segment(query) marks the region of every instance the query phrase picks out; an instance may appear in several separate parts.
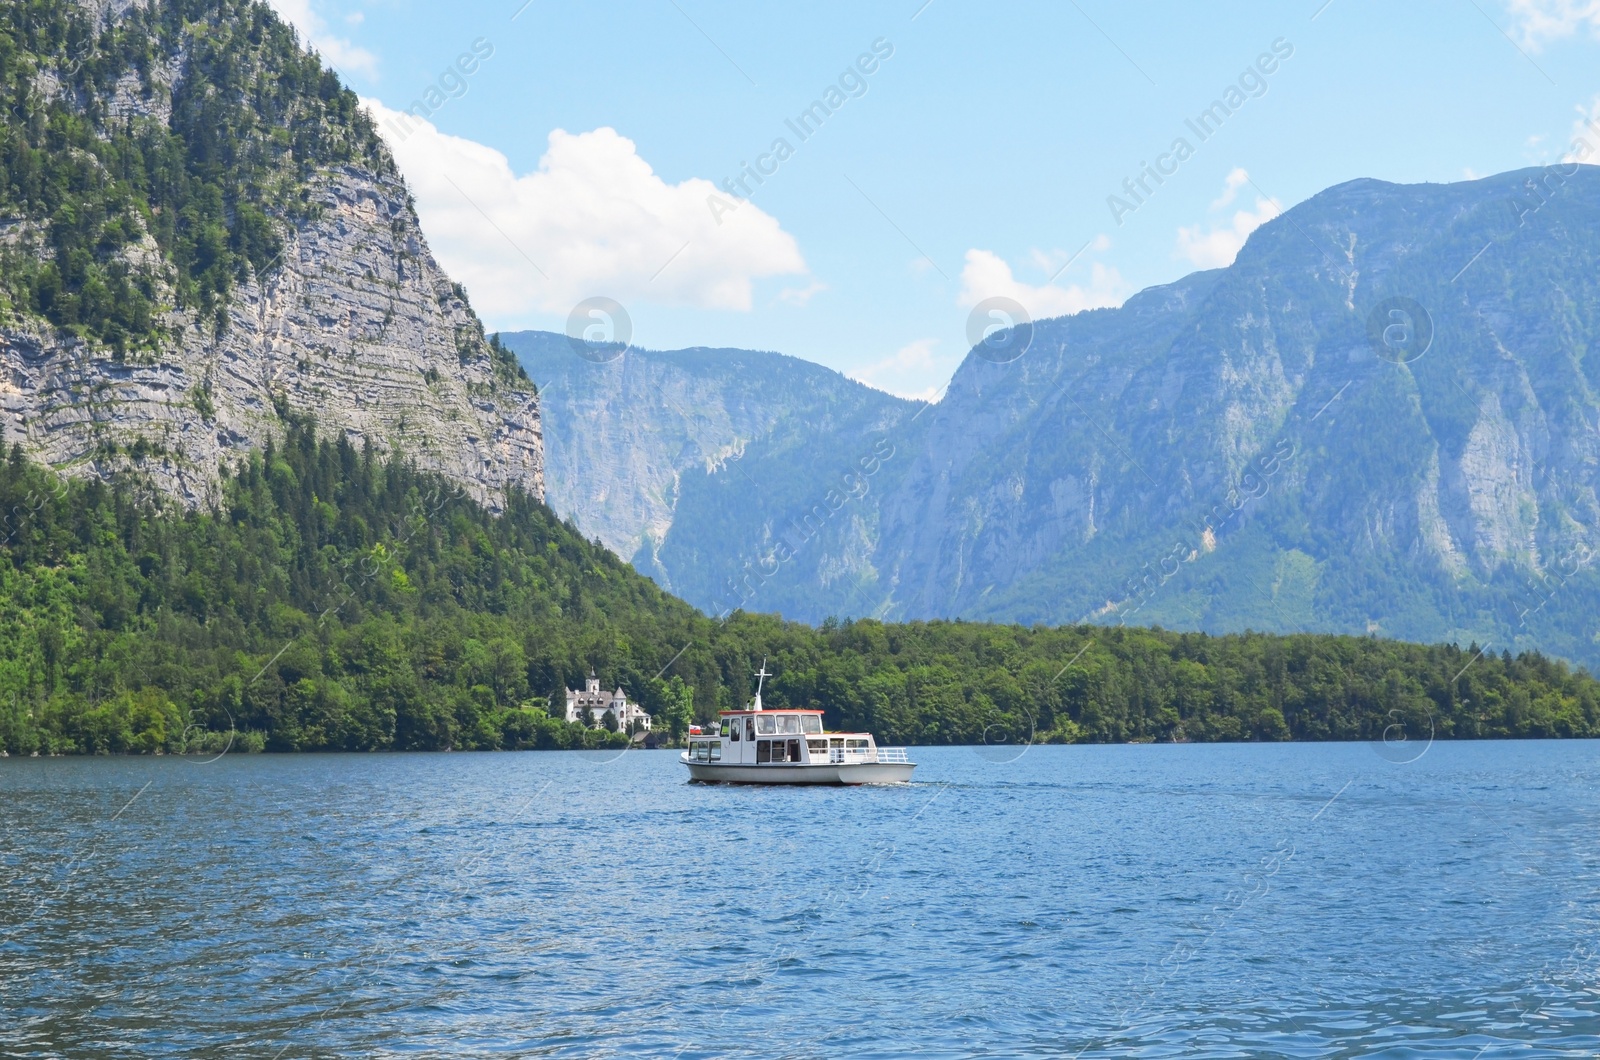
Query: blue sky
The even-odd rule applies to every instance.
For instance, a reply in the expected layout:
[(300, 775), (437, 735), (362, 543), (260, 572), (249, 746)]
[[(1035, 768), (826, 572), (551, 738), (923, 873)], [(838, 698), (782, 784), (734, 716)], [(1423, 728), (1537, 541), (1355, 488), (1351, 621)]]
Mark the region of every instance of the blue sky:
[[(1253, 225), (1333, 184), (1361, 176), (1404, 182), (1459, 180), (1561, 159), (1586, 121), (1600, 118), (1600, 0), (1345, 0), (1227, 5), (1074, 3), (978, 5), (950, 0), (876, 4), (816, 2), (783, 10), (714, 0), (649, 0), (609, 7), (530, 0), (271, 0), (371, 104), (414, 191), (430, 243), (492, 328), (564, 330), (572, 306), (591, 295), (613, 298), (628, 310), (634, 344), (655, 348), (712, 345), (782, 350), (903, 394), (935, 395), (968, 349), (968, 313), (983, 297), (1012, 296), (1038, 318), (1111, 303), (1204, 266), (1225, 264)], [(1234, 111), (1203, 142), (1186, 123), (1239, 84)], [(750, 165), (769, 169), (744, 203), (719, 186)], [(1123, 186), (1162, 158), (1169, 173), (1133, 200)], [(835, 105), (798, 132), (791, 123), (817, 100)], [(421, 100), (425, 122), (398, 116)], [(1191, 148), (1180, 163), (1170, 150), (1179, 137)]]

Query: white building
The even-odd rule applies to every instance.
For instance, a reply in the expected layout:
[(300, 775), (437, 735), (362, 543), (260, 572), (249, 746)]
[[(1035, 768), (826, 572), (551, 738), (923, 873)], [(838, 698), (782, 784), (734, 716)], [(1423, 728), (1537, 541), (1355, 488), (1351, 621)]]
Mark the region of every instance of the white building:
[(584, 691), (566, 690), (566, 720), (570, 723), (581, 723), (586, 709), (592, 716), (592, 728), (604, 727), (604, 718), (608, 712), (616, 715), (618, 732), (631, 733), (635, 720), (639, 731), (650, 731), (652, 718), (637, 705), (628, 701), (621, 687), (612, 692), (601, 691), (599, 680), (591, 669)]

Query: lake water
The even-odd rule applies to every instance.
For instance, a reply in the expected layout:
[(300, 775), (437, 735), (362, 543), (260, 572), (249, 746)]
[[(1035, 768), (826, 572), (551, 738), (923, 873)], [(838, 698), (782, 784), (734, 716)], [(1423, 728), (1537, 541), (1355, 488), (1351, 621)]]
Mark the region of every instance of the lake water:
[(675, 752), (470, 754), (63, 760), (0, 761), (0, 1054), (36, 1056), (1084, 1056), (1593, 1056), (1600, 1047), (1600, 744), (1592, 742), (1438, 743), (1409, 763), (1362, 745), (1031, 747), (1026, 753), (916, 748), (917, 783), (882, 789), (720, 788), (687, 785)]

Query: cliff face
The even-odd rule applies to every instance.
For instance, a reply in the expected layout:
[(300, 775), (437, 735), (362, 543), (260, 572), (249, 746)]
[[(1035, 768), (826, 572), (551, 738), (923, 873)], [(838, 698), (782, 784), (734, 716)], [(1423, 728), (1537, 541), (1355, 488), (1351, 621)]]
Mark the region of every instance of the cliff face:
[(174, 322), (181, 339), (163, 350), (154, 364), (117, 363), (108, 352), (39, 327), (0, 327), (0, 406), (7, 418), (6, 441), (21, 441), (28, 456), (70, 473), (103, 473), (135, 465), (160, 487), (192, 504), (210, 498), (221, 464), (262, 443), (280, 426), (279, 408), (314, 416), (324, 431), (344, 431), (358, 447), (369, 439), (381, 452), (394, 449), (461, 482), (474, 497), (492, 503), (511, 485), (543, 496), (542, 457), (538, 402), (535, 392), (498, 385), (489, 351), (481, 342), (458, 351), (457, 336), (476, 335), (476, 322), (459, 293), (433, 262), (398, 179), (346, 167), (317, 177), (311, 195), (325, 208), (318, 220), (295, 228), (286, 239), (285, 260), (265, 278), (241, 286), (228, 306), (228, 329), (218, 338), (181, 316)]
[(501, 336), (537, 382), (544, 400), (561, 413), (551, 421), (547, 448), (551, 505), (615, 552), (629, 558), (641, 549), (651, 554), (672, 524), (682, 474), (698, 467), (712, 470), (742, 453), (749, 441), (765, 434), (790, 411), (776, 392), (764, 393), (764, 362), (785, 362), (826, 376), (827, 371), (792, 359), (740, 350), (691, 350), (664, 352), (629, 349), (610, 360), (595, 362), (578, 356), (565, 336), (532, 330)]
[[(575, 354), (566, 337), (538, 331), (502, 336), (540, 386), (547, 411), (551, 506), (664, 586), (715, 613), (738, 606), (769, 611), (805, 606), (813, 579), (831, 577), (819, 564), (834, 563), (833, 578), (865, 571), (861, 563), (870, 553), (874, 536), (848, 518), (829, 519), (823, 541), (760, 579), (760, 593), (731, 585), (742, 560), (754, 561), (768, 554), (789, 526), (842, 486), (840, 478), (861, 455), (871, 458), (873, 438), (914, 414), (916, 406), (799, 359), (768, 352), (699, 348), (664, 352), (630, 349), (609, 361), (594, 363)], [(868, 511), (852, 503), (852, 516)]]
[[(81, 45), (11, 28), (24, 47), (7, 71), (29, 87), (36, 120), (78, 122), (80, 168), (104, 188), (76, 211), (64, 211), (50, 179), (67, 164), (46, 153), (37, 187), (13, 188), (4, 232), (11, 296), (0, 324), (0, 420), (6, 443), (69, 474), (104, 474), (135, 467), (158, 487), (192, 505), (212, 498), (220, 468), (280, 430), (284, 414), (311, 415), (325, 433), (343, 432), (355, 445), (402, 451), (422, 467), (444, 472), (492, 507), (510, 486), (543, 496), (543, 463), (537, 394), (513, 362), (491, 349), (465, 297), (431, 258), (403, 182), (347, 94), (309, 60), (249, 42), (284, 38), (287, 31), (260, 5), (219, 0), (109, 7), (89, 3), (66, 18), (93, 28)], [(188, 181), (166, 201), (120, 189), (112, 169), (130, 144), (147, 160), (159, 148), (178, 154)], [(254, 94), (271, 78), (308, 86), (285, 104), (285, 128), (274, 128)], [(128, 293), (133, 310), (91, 311), (96, 286)], [(69, 231), (94, 226), (75, 287)], [(233, 121), (222, 151), (213, 151), (204, 124)], [(27, 143), (28, 124), (12, 116), (12, 141)], [(209, 255), (232, 252), (222, 268), (203, 269)]]

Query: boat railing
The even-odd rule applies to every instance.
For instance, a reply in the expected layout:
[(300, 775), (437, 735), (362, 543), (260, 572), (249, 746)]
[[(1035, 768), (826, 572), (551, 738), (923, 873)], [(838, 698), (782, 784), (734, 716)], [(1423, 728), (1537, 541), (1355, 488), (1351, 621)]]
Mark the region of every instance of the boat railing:
[(853, 749), (830, 748), (828, 760), (829, 764), (910, 764), (906, 747), (881, 747)]

